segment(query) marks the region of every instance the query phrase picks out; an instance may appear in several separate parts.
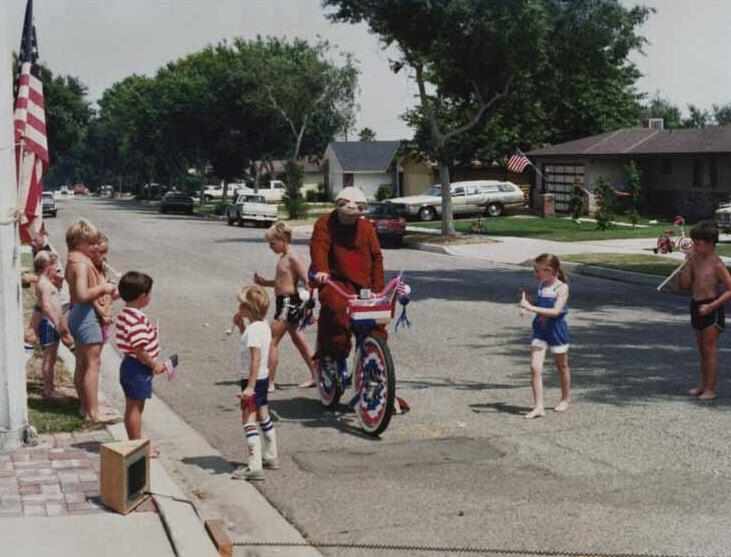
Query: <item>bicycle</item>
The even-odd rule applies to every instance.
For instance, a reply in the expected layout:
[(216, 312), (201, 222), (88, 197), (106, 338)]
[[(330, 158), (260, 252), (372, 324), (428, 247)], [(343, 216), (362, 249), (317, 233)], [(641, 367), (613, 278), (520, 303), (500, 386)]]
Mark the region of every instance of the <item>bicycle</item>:
[[(355, 410), (364, 432), (377, 437), (387, 429), (395, 409), (396, 374), (392, 356), (386, 340), (372, 332), (379, 325), (386, 325), (393, 320), (397, 301), (405, 308), (397, 322), (397, 327), (402, 323), (409, 324), (405, 311), (410, 289), (402, 280), (400, 274), (387, 284), (381, 293), (372, 293), (365, 289), (359, 294), (352, 294), (343, 289), (338, 283), (330, 279), (321, 288), (331, 287), (347, 301), (351, 329), (357, 341), (352, 358), (353, 377), (347, 373), (347, 365), (340, 366), (333, 358), (327, 356), (318, 358), (318, 390), (321, 404), (328, 409), (335, 408), (354, 377), (354, 395), (348, 405)], [(306, 316), (304, 322), (311, 320)]]
[(685, 219), (681, 216), (677, 216), (673, 221), (673, 226), (679, 228), (679, 237), (677, 240), (673, 238), (674, 233), (674, 229), (668, 229), (657, 239), (656, 246), (652, 251), (656, 254), (666, 254), (675, 251), (681, 251), (686, 252), (692, 249), (692, 240), (685, 235)]

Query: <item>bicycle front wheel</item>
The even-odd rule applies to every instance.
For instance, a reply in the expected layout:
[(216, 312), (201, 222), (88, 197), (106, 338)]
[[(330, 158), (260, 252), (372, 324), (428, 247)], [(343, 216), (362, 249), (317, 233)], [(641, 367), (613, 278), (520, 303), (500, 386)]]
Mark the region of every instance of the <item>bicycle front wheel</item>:
[(395, 390), (396, 386), (395, 369), (390, 351), (385, 340), (377, 336), (365, 336), (360, 346), (356, 364), (355, 377), (355, 386), (357, 394), (355, 409), (364, 430), (370, 435), (377, 436), (386, 430), (394, 412)]

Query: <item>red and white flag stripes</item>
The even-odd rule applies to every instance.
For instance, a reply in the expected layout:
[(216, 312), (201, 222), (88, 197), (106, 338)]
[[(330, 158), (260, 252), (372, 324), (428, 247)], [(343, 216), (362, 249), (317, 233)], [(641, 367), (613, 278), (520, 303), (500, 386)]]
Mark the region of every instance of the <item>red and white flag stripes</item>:
[(512, 155), (508, 161), (506, 166), (509, 171), (516, 173), (522, 173), (528, 165), (532, 165), (526, 156), (521, 153)]
[(46, 127), (43, 88), (41, 81), (31, 73), (32, 63), (24, 62), (18, 80), (18, 92), (16, 100), (14, 116), (15, 136), (18, 176), (18, 209), (21, 214), (21, 241), (28, 242), (40, 230), (42, 223), (42, 209), (41, 205), (42, 189), (42, 178), (49, 161)]

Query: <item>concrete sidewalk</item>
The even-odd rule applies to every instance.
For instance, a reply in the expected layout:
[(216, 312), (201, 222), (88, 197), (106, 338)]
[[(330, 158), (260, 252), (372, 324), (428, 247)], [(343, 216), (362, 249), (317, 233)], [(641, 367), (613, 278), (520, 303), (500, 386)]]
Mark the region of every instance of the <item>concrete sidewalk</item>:
[(5, 548), (11, 548), (14, 557), (33, 557), (59, 555), (124, 557), (133, 554), (143, 556), (171, 556), (175, 554), (153, 500), (149, 499), (128, 515), (124, 516), (111, 512), (102, 505), (99, 491), (100, 445), (115, 440), (107, 430), (41, 436), (37, 446), (0, 454), (0, 537)]

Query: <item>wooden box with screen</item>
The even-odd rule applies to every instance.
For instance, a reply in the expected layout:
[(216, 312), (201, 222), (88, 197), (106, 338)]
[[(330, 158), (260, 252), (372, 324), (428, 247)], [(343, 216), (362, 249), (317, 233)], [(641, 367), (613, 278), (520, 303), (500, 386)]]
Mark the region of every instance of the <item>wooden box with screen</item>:
[(146, 499), (149, 489), (149, 471), (150, 447), (149, 440), (137, 440), (108, 443), (101, 446), (101, 453), (100, 490), (102, 503), (108, 507), (125, 515)]

